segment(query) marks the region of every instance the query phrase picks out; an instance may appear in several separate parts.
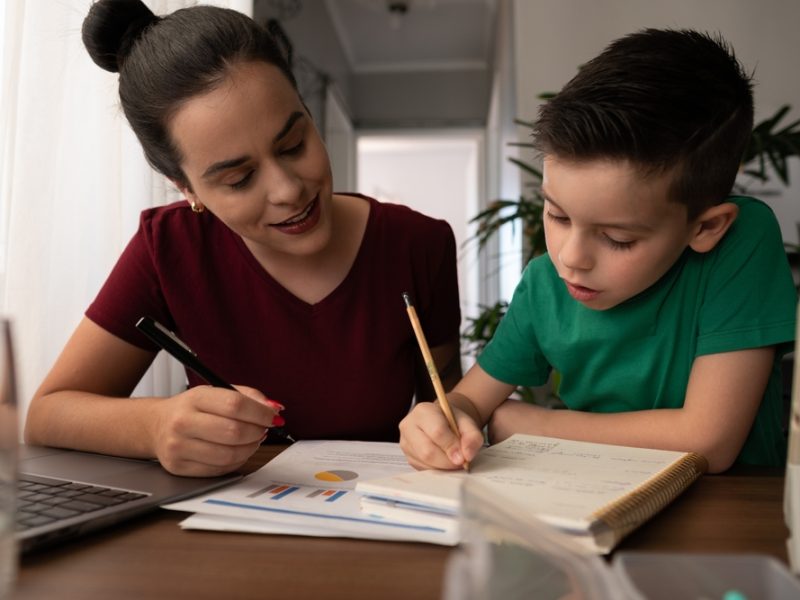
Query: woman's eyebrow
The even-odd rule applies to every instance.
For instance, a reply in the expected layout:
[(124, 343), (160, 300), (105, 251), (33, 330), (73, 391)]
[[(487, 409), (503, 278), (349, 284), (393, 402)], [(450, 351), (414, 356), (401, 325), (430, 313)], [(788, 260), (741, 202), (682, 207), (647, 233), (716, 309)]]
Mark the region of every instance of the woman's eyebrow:
[(273, 144), (279, 141), (289, 133), (294, 125), (300, 118), (304, 117), (304, 113), (298, 111), (294, 111), (289, 117), (280, 132), (273, 138)]
[(201, 177), (204, 179), (209, 179), (218, 172), (237, 167), (246, 162), (247, 157), (239, 157), (237, 158), (221, 161), (213, 164), (205, 170)]
[[(203, 173), (201, 177), (207, 179), (220, 172), (229, 169), (237, 167), (246, 162), (248, 158), (247, 156), (224, 160), (214, 163), (207, 168)], [(273, 143), (277, 143), (291, 131), (295, 123), (300, 119), (304, 117), (304, 112), (296, 111), (291, 114), (282, 128), (273, 139)]]

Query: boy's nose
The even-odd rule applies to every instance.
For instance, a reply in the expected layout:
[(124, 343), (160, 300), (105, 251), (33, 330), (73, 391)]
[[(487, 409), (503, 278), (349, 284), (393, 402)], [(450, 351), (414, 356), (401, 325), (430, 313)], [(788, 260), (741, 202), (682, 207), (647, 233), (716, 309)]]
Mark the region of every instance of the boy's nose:
[(579, 236), (575, 235), (570, 235), (565, 240), (558, 253), (557, 259), (564, 267), (574, 270), (587, 270), (592, 269), (594, 261), (585, 243), (581, 241)]

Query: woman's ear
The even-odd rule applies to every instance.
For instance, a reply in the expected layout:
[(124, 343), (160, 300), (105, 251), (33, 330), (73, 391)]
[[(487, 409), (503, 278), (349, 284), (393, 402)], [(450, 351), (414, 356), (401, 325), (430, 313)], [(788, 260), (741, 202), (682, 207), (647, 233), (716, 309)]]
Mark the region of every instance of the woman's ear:
[(200, 213), (204, 211), (205, 209), (204, 205), (200, 202), (188, 183), (182, 183), (179, 181), (170, 179), (170, 180), (185, 197), (189, 204), (193, 212)]
[(694, 234), (688, 245), (699, 254), (711, 251), (725, 234), (738, 216), (739, 209), (737, 205), (731, 202), (724, 202), (707, 209), (694, 220), (693, 227)]

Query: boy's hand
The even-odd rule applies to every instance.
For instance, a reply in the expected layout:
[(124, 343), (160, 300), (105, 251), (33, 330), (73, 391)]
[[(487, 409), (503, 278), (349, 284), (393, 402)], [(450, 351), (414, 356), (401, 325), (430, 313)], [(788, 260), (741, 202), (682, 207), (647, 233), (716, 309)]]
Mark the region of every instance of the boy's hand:
[(473, 419), (457, 407), (452, 405), (452, 410), (461, 435), (460, 440), (452, 431), (438, 403), (428, 402), (420, 402), (399, 424), (400, 434), (400, 447), (407, 456), (409, 464), (417, 469), (427, 469), (431, 468), (451, 470), (461, 468), (465, 462), (472, 461), (483, 444), (483, 434)]
[(230, 472), (243, 465), (265, 439), (268, 426), (283, 424), (283, 419), (277, 412), (282, 408), (279, 404), (269, 400), (257, 390), (239, 385), (236, 391), (207, 386), (197, 386), (161, 402), (155, 415), (154, 440), (155, 454), (164, 468), (173, 474), (189, 476), (215, 476)]

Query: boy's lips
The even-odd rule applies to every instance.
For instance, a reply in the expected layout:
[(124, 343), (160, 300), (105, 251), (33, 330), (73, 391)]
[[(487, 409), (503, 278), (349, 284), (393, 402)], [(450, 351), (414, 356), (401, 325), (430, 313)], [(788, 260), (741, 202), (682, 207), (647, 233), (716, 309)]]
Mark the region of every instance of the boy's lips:
[(565, 284), (570, 295), (575, 299), (582, 302), (590, 301), (599, 295), (601, 291), (590, 288), (572, 283), (564, 279)]

